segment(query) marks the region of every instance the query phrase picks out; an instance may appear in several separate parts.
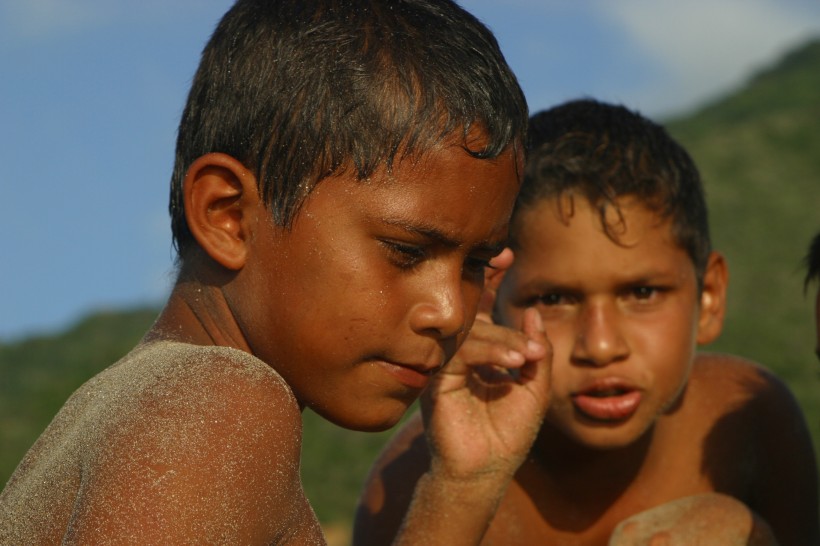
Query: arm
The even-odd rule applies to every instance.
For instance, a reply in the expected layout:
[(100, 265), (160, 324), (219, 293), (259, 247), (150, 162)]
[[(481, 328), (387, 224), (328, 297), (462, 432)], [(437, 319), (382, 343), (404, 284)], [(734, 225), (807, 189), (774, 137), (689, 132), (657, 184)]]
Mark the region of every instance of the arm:
[[(355, 522), (354, 543), (364, 545), (393, 544), (478, 544), (516, 471), (525, 458), (540, 427), (548, 403), (550, 350), (539, 316), (533, 309), (528, 312), (521, 332), (494, 325), (490, 318), (494, 290), (500, 280), (499, 275), (491, 279), (473, 330), (456, 355), (430, 386), (422, 399), (422, 417), (413, 420), (393, 439), (371, 474)], [(517, 368), (515, 376), (499, 370)]]
[[(431, 459), (430, 469), (419, 480), (401, 531), (394, 544), (434, 544), (449, 545), (479, 544), (516, 470), (525, 459), (539, 430), (547, 406), (550, 368), (544, 352), (540, 359), (526, 362), (520, 369), (519, 378), (514, 380), (509, 376), (495, 383), (488, 383), (463, 360), (457, 357), (439, 374), (435, 386), (427, 392), (422, 400), (422, 413)], [(525, 319), (524, 334), (544, 347), (548, 346), (539, 314), (530, 309)]]

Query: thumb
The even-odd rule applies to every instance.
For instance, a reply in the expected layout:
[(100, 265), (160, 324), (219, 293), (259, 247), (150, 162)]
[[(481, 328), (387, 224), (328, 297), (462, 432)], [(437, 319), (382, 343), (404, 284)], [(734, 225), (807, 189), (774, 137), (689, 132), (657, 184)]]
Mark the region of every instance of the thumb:
[(524, 311), (523, 324), (523, 331), (529, 338), (527, 359), (523, 365), (515, 371), (514, 375), (521, 387), (528, 391), (534, 404), (530, 411), (536, 412), (527, 420), (540, 425), (544, 419), (550, 405), (552, 385), (552, 363), (553, 351), (544, 328), (543, 321), (537, 309), (529, 308)]

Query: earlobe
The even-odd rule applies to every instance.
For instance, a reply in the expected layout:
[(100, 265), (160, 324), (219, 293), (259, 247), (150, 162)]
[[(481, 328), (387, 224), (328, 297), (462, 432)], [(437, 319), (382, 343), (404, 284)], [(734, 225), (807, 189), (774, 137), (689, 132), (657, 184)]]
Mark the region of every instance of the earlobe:
[(238, 270), (244, 266), (247, 253), (248, 220), (251, 207), (257, 205), (258, 197), (255, 176), (236, 159), (226, 154), (212, 153), (198, 158), (189, 168), (185, 178), (183, 188), (186, 219), (190, 230), (201, 248), (215, 261), (227, 269)]
[(700, 300), (700, 311), (697, 336), (697, 341), (700, 345), (711, 343), (721, 334), (726, 308), (726, 296), (728, 281), (728, 267), (724, 257), (719, 252), (712, 252), (709, 257), (703, 280), (703, 285)]

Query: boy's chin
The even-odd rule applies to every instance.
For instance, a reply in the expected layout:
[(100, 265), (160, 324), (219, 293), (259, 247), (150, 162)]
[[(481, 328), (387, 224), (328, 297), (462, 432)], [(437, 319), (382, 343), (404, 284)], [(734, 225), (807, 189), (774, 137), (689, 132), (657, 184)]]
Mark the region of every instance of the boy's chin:
[(587, 435), (583, 442), (588, 448), (600, 451), (615, 451), (628, 448), (633, 449), (639, 449), (644, 445), (645, 441), (651, 439), (651, 429), (643, 428), (640, 430), (636, 430), (626, 427), (620, 428), (615, 427), (608, 430), (599, 430), (592, 434)]
[(389, 429), (397, 425), (409, 408), (409, 404), (398, 401), (394, 401), (378, 412), (374, 408), (358, 407), (349, 411), (328, 411), (324, 408), (310, 408), (315, 412), (327, 420), (340, 427), (361, 432), (381, 432)]
[(627, 448), (638, 448), (651, 438), (653, 428), (651, 424), (635, 423), (601, 423), (591, 426), (588, 422), (586, 426), (564, 429), (562, 434), (571, 442), (582, 448), (597, 451), (615, 451)]

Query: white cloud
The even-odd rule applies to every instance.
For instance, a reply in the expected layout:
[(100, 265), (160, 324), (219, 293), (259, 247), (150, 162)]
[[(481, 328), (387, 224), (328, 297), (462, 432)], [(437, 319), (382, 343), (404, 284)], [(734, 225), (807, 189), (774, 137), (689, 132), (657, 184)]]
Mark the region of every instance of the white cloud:
[(663, 76), (659, 88), (647, 90), (647, 102), (662, 101), (672, 104), (693, 103), (740, 85), (751, 73), (773, 62), (788, 50), (809, 36), (820, 34), (820, 5), (806, 2), (775, 0), (620, 0), (598, 2), (597, 6), (636, 43), (657, 66)]
[(511, 0), (502, 3), (494, 0), (462, 0), (463, 5), (481, 16), (497, 32), (505, 52), (527, 90), (531, 102), (538, 108), (582, 94), (628, 103), (654, 116), (686, 111), (740, 87), (751, 74), (772, 63), (810, 36), (820, 36), (820, 3), (816, 0)]

